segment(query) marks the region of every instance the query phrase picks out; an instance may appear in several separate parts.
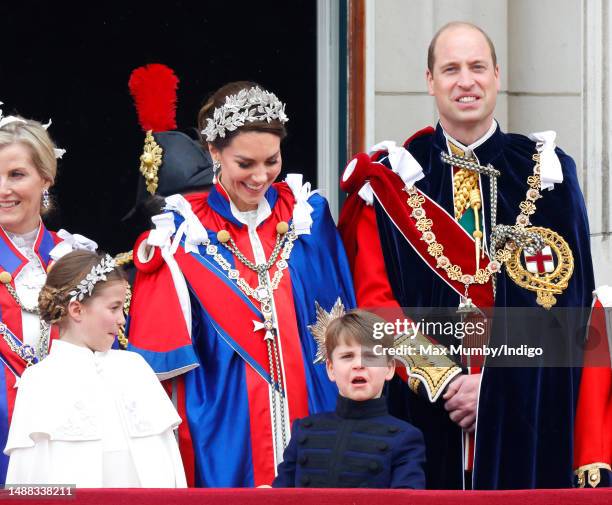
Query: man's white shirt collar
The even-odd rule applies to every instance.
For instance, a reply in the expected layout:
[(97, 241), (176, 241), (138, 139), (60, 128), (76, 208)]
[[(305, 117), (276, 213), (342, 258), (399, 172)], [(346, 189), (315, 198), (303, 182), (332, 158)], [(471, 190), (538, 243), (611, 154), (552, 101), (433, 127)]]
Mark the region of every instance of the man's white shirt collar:
[(478, 147), (485, 143), (495, 132), (497, 128), (497, 123), (494, 118), (490, 127), (486, 133), (480, 138), (471, 144), (467, 146), (455, 139), (442, 128), (445, 138), (450, 142), (454, 144), (466, 153), (471, 153)]

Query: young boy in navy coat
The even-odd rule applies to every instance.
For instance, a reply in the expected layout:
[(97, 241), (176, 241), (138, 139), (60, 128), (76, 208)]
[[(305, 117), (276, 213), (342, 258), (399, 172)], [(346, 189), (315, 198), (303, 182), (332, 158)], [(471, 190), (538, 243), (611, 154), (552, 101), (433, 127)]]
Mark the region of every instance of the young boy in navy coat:
[(329, 378), (337, 384), (339, 391), (336, 410), (299, 419), (294, 422), (290, 441), (284, 453), (284, 460), (278, 467), (272, 487), (316, 487), (339, 488), (346, 487), (387, 488), (408, 488), (421, 489), (425, 487), (424, 471), (425, 449), (421, 432), (410, 424), (389, 415), (385, 399), (381, 395), (385, 382), (393, 377), (395, 370), (393, 358), (383, 351), (393, 346), (393, 335), (385, 335), (381, 340), (374, 339), (375, 329), (381, 328), (384, 320), (373, 314), (359, 310), (354, 310), (330, 322), (325, 335), (326, 365)]

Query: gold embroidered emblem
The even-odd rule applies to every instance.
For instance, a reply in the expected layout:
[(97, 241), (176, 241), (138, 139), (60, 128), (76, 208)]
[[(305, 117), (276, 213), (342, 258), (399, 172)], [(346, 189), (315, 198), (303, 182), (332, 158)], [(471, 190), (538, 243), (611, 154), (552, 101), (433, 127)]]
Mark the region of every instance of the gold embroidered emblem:
[[(412, 391), (418, 394), (419, 385), (423, 384), (429, 400), (435, 402), (455, 375), (461, 374), (461, 368), (454, 363), (446, 354), (444, 346), (440, 345), (434, 345), (420, 331), (413, 334), (400, 334), (395, 337), (394, 348), (401, 351), (395, 355), (395, 359), (407, 368), (409, 379), (408, 385)], [(440, 349), (440, 353), (431, 355), (420, 352), (422, 347), (431, 347)], [(413, 353), (403, 352), (406, 347), (414, 349)]]
[(521, 260), (523, 247), (516, 247), (513, 251), (509, 251), (509, 258), (506, 262), (506, 269), (510, 277), (516, 284), (537, 294), (536, 302), (548, 310), (557, 302), (555, 295), (561, 294), (566, 289), (574, 269), (574, 260), (573, 255), (566, 241), (557, 233), (547, 228), (539, 227), (530, 227), (526, 230), (538, 233), (543, 239), (546, 245), (550, 247), (556, 259), (556, 264), (553, 272), (532, 273), (526, 269)]
[(162, 159), (163, 149), (158, 145), (153, 136), (150, 129), (146, 134), (143, 153), (140, 157), (140, 173), (144, 176), (147, 190), (152, 196), (156, 193), (158, 185), (158, 170), (162, 163)]

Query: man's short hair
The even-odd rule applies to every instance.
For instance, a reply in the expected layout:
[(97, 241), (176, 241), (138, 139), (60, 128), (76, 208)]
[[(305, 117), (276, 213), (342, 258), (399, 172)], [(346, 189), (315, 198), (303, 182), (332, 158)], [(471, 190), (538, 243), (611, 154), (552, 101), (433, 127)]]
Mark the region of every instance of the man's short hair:
[(433, 69), (435, 62), (435, 55), (434, 53), (436, 44), (439, 37), (443, 32), (449, 29), (459, 27), (466, 27), (471, 28), (481, 33), (485, 38), (489, 46), (494, 67), (497, 66), (497, 59), (495, 47), (491, 39), (485, 31), (473, 23), (461, 21), (454, 21), (446, 24), (439, 29), (431, 40), (428, 50), (427, 61), (427, 65), (429, 72), (433, 74)]

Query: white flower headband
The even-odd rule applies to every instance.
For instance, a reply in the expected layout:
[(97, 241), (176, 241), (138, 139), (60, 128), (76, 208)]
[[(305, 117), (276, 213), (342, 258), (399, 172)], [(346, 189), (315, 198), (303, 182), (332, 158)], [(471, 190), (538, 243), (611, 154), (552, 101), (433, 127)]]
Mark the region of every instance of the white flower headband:
[(69, 295), (71, 295), (70, 302), (83, 300), (85, 296), (91, 296), (93, 290), (96, 283), (102, 280), (107, 281), (106, 273), (112, 272), (116, 266), (116, 262), (110, 255), (106, 254), (104, 258), (98, 264), (94, 265), (84, 279), (81, 280), (74, 290), (70, 291)]
[[(2, 110), (0, 108), (0, 128), (8, 124), (15, 122), (26, 123), (26, 121), (22, 119), (15, 116), (3, 116)], [(66, 149), (54, 148), (54, 152), (56, 159), (60, 159), (66, 153)], [(46, 130), (52, 125), (52, 120), (50, 118), (48, 123), (41, 126)], [(3, 102), (0, 102), (0, 105), (3, 105)]]
[(283, 124), (289, 120), (285, 112), (285, 105), (275, 95), (256, 86), (248, 89), (244, 89), (234, 95), (227, 96), (224, 105), (215, 109), (213, 115), (213, 119), (207, 119), (207, 126), (201, 133), (206, 136), (207, 142), (212, 142), (219, 136), (225, 138), (225, 131), (233, 131), (247, 122), (262, 121), (270, 122), (276, 118)]

